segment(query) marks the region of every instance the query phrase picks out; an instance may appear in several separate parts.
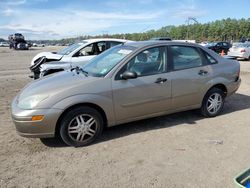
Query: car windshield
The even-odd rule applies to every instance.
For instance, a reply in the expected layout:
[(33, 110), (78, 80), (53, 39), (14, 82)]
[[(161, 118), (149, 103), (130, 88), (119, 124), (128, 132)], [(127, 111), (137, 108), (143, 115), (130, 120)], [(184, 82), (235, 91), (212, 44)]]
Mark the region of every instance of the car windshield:
[(83, 42), (81, 43), (76, 43), (69, 46), (65, 48), (58, 52), (57, 53), (57, 54), (62, 55), (67, 55), (71, 53), (73, 51), (79, 47), (84, 43), (85, 43), (87, 42)]
[(119, 45), (112, 48), (97, 56), (93, 59), (92, 59), (90, 63), (86, 64), (83, 68), (84, 71), (88, 73), (88, 75), (90, 75), (96, 77), (103, 77), (107, 75), (109, 71), (110, 71), (124, 58), (134, 50), (137, 48), (130, 46)]

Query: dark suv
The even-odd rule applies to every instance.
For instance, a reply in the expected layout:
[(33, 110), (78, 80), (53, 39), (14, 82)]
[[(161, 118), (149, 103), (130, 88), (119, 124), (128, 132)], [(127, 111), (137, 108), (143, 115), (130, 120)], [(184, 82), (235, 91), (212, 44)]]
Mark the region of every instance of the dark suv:
[(226, 53), (226, 55), (229, 49), (229, 47), (230, 49), (232, 45), (230, 43), (226, 42), (211, 42), (213, 43), (209, 43), (209, 45), (205, 46), (212, 50), (216, 52), (217, 53), (221, 53), (223, 49), (224, 53)]

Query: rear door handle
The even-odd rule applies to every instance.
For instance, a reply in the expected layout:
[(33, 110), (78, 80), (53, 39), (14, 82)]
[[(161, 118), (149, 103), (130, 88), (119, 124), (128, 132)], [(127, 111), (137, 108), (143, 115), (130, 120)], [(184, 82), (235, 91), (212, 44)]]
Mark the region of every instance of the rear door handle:
[(202, 70), (200, 70), (198, 74), (203, 76), (204, 75), (208, 74), (208, 71)]
[(168, 80), (165, 78), (157, 78), (155, 82), (156, 83), (160, 84), (166, 82)]

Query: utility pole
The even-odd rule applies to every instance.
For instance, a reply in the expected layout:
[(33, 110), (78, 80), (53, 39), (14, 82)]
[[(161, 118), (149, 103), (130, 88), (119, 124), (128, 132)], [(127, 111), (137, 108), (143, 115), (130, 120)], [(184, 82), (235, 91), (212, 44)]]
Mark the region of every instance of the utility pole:
[(190, 21), (193, 21), (193, 23), (198, 23), (197, 19), (194, 17), (188, 17), (187, 21), (186, 19), (187, 27), (187, 41), (189, 38), (189, 29)]

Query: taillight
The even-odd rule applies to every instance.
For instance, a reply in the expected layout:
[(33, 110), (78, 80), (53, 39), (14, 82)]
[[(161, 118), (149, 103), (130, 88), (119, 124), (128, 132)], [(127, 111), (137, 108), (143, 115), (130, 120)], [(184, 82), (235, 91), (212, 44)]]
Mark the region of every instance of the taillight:
[(246, 52), (246, 51), (247, 50), (243, 49), (239, 52), (243, 53)]

